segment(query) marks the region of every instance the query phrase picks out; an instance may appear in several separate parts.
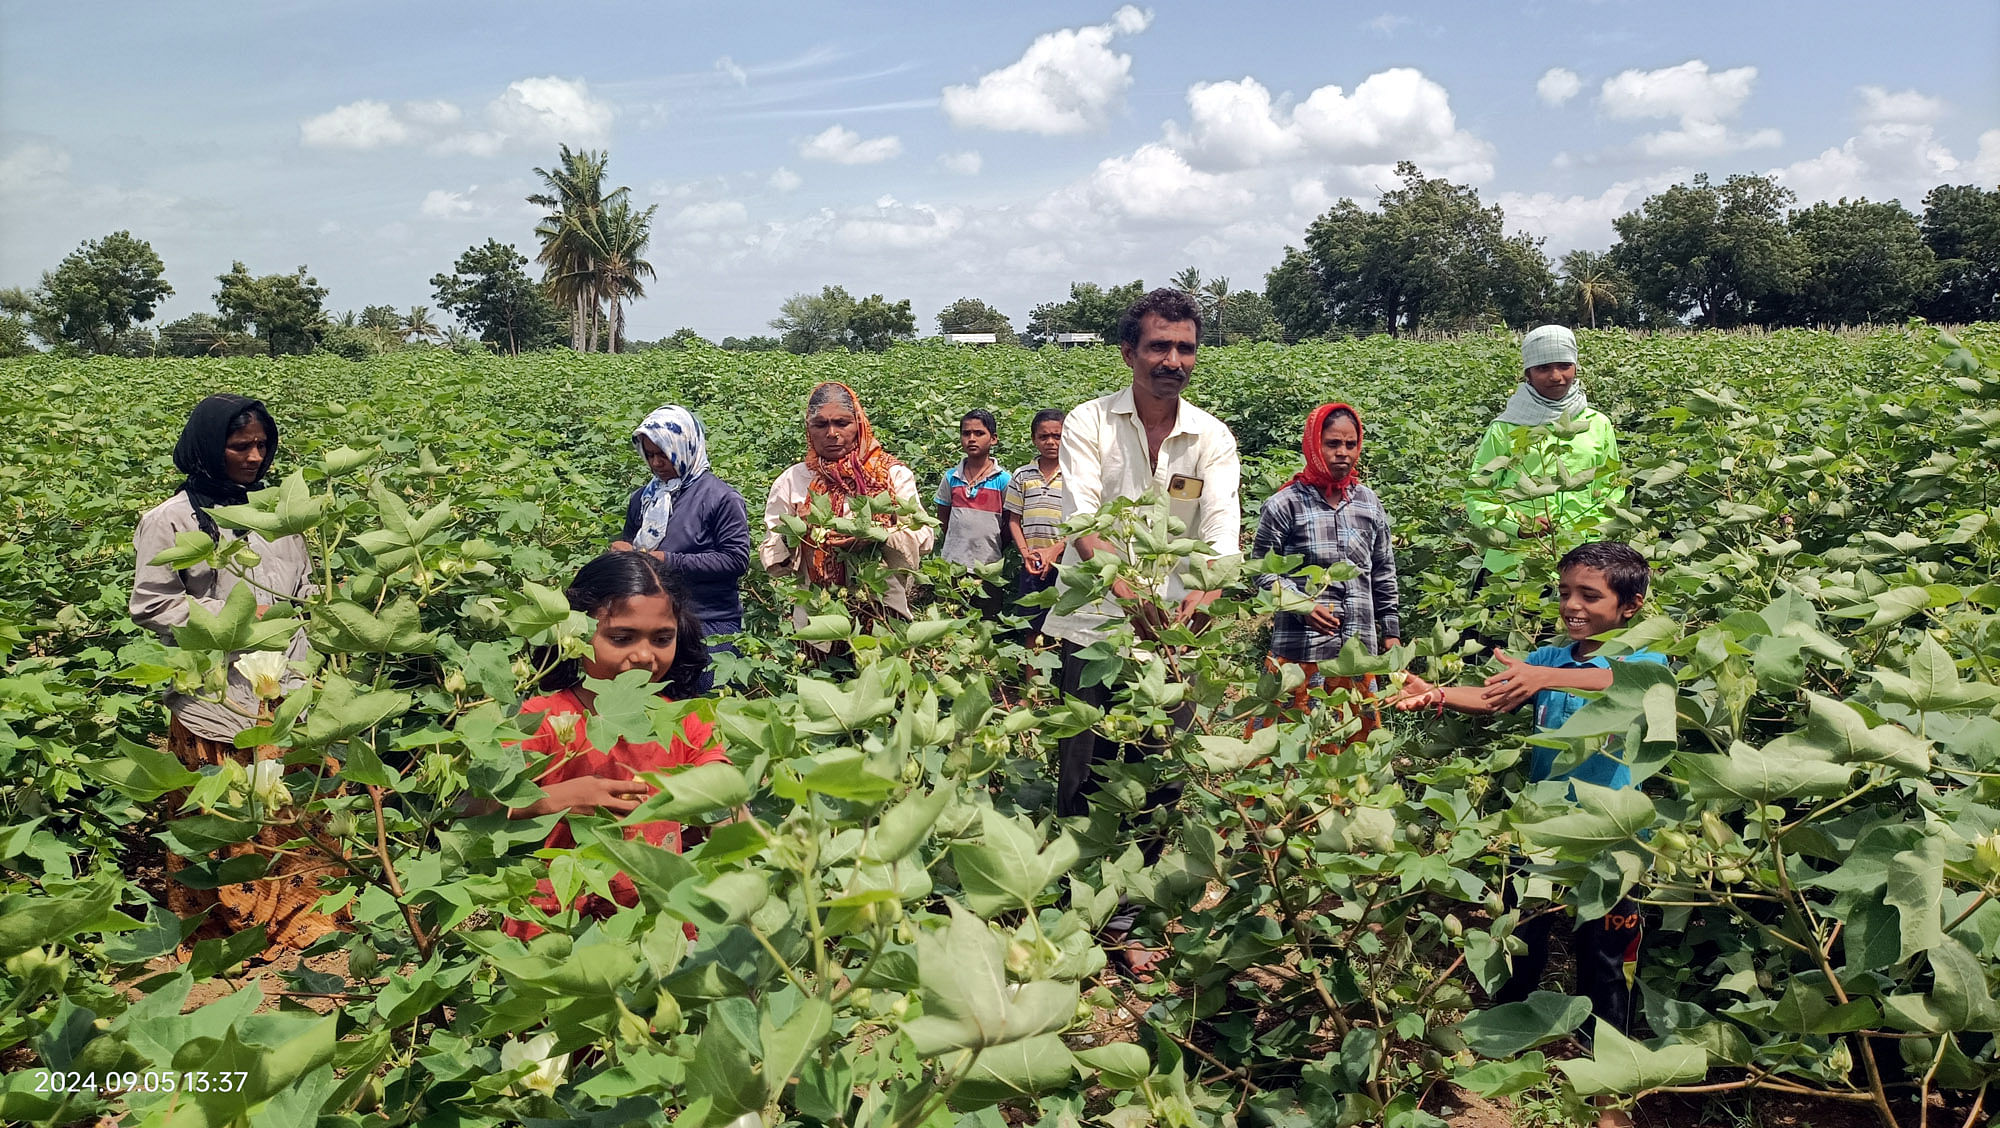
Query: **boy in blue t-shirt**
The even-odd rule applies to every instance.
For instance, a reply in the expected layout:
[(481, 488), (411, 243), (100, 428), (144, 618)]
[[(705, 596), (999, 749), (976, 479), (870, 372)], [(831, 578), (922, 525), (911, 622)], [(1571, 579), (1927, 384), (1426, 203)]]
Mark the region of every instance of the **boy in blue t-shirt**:
[[(1478, 686), (1435, 687), (1412, 675), (1395, 706), (1404, 711), (1438, 707), (1476, 714), (1506, 713), (1532, 701), (1538, 729), (1557, 729), (1586, 702), (1571, 690), (1600, 691), (1611, 686), (1610, 660), (1598, 654), (1597, 636), (1625, 627), (1636, 614), (1647, 592), (1650, 573), (1646, 560), (1627, 544), (1597, 541), (1578, 546), (1558, 562), (1560, 609), (1569, 644), (1537, 648), (1524, 661), (1495, 650), (1504, 669)], [(1629, 1020), (1633, 977), (1641, 938), (1640, 917), (1635, 903), (1622, 899), (1604, 919), (1577, 924), (1574, 945), (1579, 989), (1591, 1000), (1593, 1014), (1623, 1032)], [(1566, 773), (1553, 772), (1558, 750), (1535, 747), (1527, 770), (1530, 780), (1580, 780), (1612, 788), (1632, 787), (1630, 768), (1617, 754), (1615, 742)], [(1516, 958), (1511, 978), (1495, 997), (1495, 1003), (1520, 1001), (1538, 987), (1548, 959), (1548, 937), (1557, 914), (1543, 914), (1524, 923), (1515, 933), (1528, 944), (1527, 953)], [(1618, 659), (1666, 664), (1665, 655), (1641, 649)]]

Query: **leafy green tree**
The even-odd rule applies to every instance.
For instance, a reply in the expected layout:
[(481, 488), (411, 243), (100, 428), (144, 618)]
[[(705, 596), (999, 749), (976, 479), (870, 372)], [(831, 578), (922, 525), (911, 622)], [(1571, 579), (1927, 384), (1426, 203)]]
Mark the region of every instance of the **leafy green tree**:
[(1855, 325), (1901, 321), (1917, 310), (1931, 294), (1938, 265), (1915, 216), (1899, 202), (1841, 201), (1793, 211), (1788, 221), (1800, 261), (1794, 288), (1782, 303), (1783, 320), (1795, 324)]
[(230, 330), (215, 316), (205, 312), (197, 312), (162, 326), (159, 331), (160, 351), (167, 355), (180, 357), (239, 356), (253, 355), (258, 349), (255, 341), (243, 333)]
[(134, 325), (151, 319), (159, 302), (175, 292), (164, 279), (164, 264), (147, 241), (132, 237), (129, 231), (117, 231), (98, 240), (86, 241), (62, 260), (54, 270), (45, 272), (34, 295), (33, 327), (45, 342), (93, 353), (114, 353), (118, 337)]
[(33, 354), (37, 351), (30, 340), (31, 333), (30, 320), (34, 311), (34, 303), (31, 297), (19, 287), (0, 289), (0, 357), (13, 357)]
[(386, 304), (364, 306), (357, 319), (350, 311), (344, 318), (354, 318), (353, 327), (380, 332), (386, 334), (399, 334), (402, 327), (402, 317), (394, 307)]
[(1192, 295), (1198, 295), (1202, 292), (1203, 284), (1201, 273), (1197, 267), (1190, 265), (1174, 275), (1170, 284), (1175, 288)]
[(230, 271), (217, 277), (221, 287), (213, 297), (225, 328), (253, 332), (271, 356), (311, 352), (328, 327), (323, 305), (327, 293), (302, 265), (292, 274), (250, 275), (242, 262), (234, 262)]
[(779, 316), (768, 323), (779, 332), (783, 347), (792, 353), (807, 354), (842, 347), (847, 344), (849, 321), (857, 304), (843, 286), (824, 286), (820, 294), (796, 293), (782, 303)]
[(1068, 301), (1039, 305), (1032, 312), (1023, 337), (1032, 346), (1048, 343), (1057, 333), (1094, 332), (1107, 342), (1116, 340), (1118, 322), (1127, 308), (1146, 292), (1142, 279), (1107, 289), (1095, 283), (1072, 282)]
[(1937, 262), (1936, 290), (1922, 310), (1925, 316), (1935, 321), (1964, 323), (1981, 320), (2000, 320), (2000, 189), (1940, 185), (1927, 194), (1921, 230)]
[(1425, 176), (1413, 163), (1397, 164), (1401, 186), (1381, 194), (1376, 211), (1367, 211), (1351, 200), (1341, 200), (1308, 227), (1303, 250), (1288, 248), (1286, 260), (1267, 277), (1267, 295), (1291, 336), (1319, 335), (1335, 328), (1358, 332), (1413, 333), (1427, 326), (1472, 327), (1500, 318), (1516, 325), (1543, 315), (1554, 280), (1537, 241), (1524, 235), (1506, 236), (1501, 208), (1481, 205), (1476, 189)]
[(883, 353), (895, 340), (907, 340), (915, 336), (916, 323), (910, 298), (889, 302), (880, 293), (870, 295), (855, 304), (848, 318), (848, 342), (852, 349)]
[(1498, 248), (1489, 293), (1489, 310), (1508, 326), (1521, 329), (1547, 322), (1555, 315), (1559, 302), (1559, 285), (1551, 264), (1541, 249), (1542, 240), (1522, 233), (1504, 239)]
[(964, 333), (994, 333), (999, 342), (1012, 344), (1017, 338), (1008, 318), (982, 300), (963, 296), (944, 308), (937, 315), (936, 322), (940, 334)]
[(545, 288), (531, 280), (523, 269), (528, 260), (513, 247), (490, 238), (483, 246), (473, 246), (459, 256), (452, 274), (437, 274), (430, 280), (437, 303), (495, 351), (517, 356), (522, 351), (553, 347), (562, 337), (564, 315), (550, 299)]
[(1332, 328), (1333, 320), (1324, 300), (1324, 291), (1318, 279), (1310, 256), (1296, 247), (1287, 246), (1282, 260), (1266, 274), (1264, 294), (1272, 314), (1281, 326), (1286, 341), (1295, 341), (1323, 336)]
[(777, 338), (766, 335), (755, 335), (740, 338), (732, 335), (723, 337), (719, 347), (728, 351), (755, 352), (778, 351), (783, 348), (782, 342)]
[(1675, 185), (1645, 200), (1639, 209), (1613, 221), (1620, 240), (1611, 252), (1614, 263), (1630, 280), (1638, 297), (1676, 319), (1691, 318), (1703, 326), (1724, 328), (1766, 321), (1778, 311), (1773, 308), (1793, 287), (1798, 255), (1785, 215), (1796, 195), (1769, 176), (1738, 174), (1715, 186), (1704, 173), (1687, 184)]
[(1239, 290), (1230, 295), (1223, 307), (1221, 326), (1221, 343), (1232, 344), (1248, 341), (1283, 342), (1286, 330), (1275, 315), (1271, 304), (1265, 295), (1253, 290)]

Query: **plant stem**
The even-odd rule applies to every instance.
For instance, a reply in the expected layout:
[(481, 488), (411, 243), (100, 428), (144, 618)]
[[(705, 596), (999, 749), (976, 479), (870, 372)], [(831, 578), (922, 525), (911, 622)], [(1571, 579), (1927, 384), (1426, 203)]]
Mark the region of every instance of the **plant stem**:
[(391, 893), (397, 900), (421, 957), (427, 961), (431, 953), (432, 942), (421, 927), (419, 915), (415, 907), (404, 900), (405, 895), (388, 848), (382, 789), (379, 785), (369, 785), (376, 830), (375, 851), (382, 868), (384, 878)]

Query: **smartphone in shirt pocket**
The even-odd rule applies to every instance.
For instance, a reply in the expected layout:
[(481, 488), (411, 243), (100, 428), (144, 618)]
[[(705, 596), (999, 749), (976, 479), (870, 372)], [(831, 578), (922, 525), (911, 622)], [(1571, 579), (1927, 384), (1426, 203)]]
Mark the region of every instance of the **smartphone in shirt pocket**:
[(1203, 479), (1187, 475), (1175, 474), (1170, 477), (1167, 492), (1170, 514), (1183, 522), (1190, 536), (1198, 536), (1196, 519), (1205, 484)]

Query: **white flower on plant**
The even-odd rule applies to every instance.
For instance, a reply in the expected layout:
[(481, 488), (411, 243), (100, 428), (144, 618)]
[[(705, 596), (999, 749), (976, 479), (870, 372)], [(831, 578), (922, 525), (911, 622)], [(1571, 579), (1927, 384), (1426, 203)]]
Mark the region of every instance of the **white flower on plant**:
[(534, 1067), (524, 1076), (509, 1086), (509, 1092), (518, 1095), (525, 1089), (552, 1096), (564, 1076), (569, 1058), (568, 1053), (549, 1056), (557, 1041), (554, 1032), (544, 1032), (524, 1043), (511, 1040), (500, 1048), (501, 1071), (510, 1073), (530, 1063)]
[(573, 739), (581, 714), (567, 713), (550, 716), (548, 722), (552, 732), (561, 743), (567, 744)]
[(1990, 833), (1974, 839), (1974, 862), (1989, 878), (2000, 877), (2000, 833)]
[(277, 759), (262, 759), (251, 766), (249, 776), (251, 794), (261, 803), (270, 808), (279, 809), (290, 805), (292, 797), (283, 780), (285, 767), (282, 761)]
[(235, 661), (234, 668), (249, 682), (255, 696), (263, 700), (275, 700), (283, 695), (281, 681), (287, 670), (287, 656), (281, 651), (258, 651), (244, 654)]

